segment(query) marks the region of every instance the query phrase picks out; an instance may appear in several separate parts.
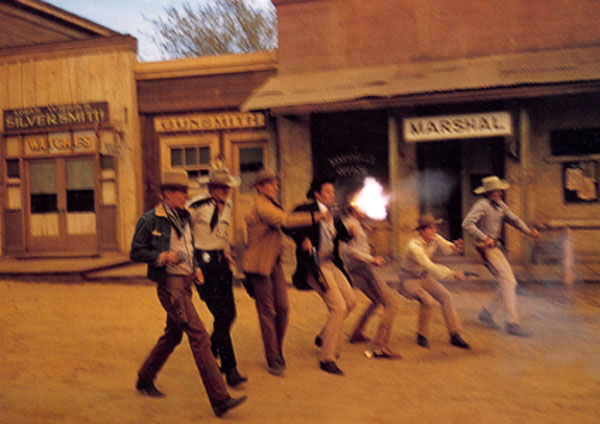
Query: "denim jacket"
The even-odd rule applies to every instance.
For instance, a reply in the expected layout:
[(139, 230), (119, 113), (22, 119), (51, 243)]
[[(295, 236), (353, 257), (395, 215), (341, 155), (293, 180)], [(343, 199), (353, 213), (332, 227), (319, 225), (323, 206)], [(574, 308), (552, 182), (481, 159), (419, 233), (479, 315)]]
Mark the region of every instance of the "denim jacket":
[[(142, 215), (137, 223), (131, 246), (130, 259), (136, 262), (143, 262), (148, 264), (147, 276), (150, 280), (160, 283), (166, 278), (166, 266), (157, 266), (156, 263), (158, 257), (161, 252), (168, 251), (170, 246), (171, 226), (162, 202), (153, 209), (146, 212)], [(191, 227), (192, 223), (189, 214), (186, 212), (185, 219)], [(194, 269), (198, 266), (194, 257)]]

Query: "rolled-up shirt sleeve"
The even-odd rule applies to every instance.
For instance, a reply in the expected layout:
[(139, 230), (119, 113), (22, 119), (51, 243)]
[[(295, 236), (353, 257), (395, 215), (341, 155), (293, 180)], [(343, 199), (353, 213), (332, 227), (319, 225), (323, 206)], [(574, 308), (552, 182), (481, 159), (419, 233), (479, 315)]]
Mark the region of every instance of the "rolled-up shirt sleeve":
[(424, 249), (413, 239), (409, 244), (407, 251), (407, 254), (411, 260), (419, 265), (424, 270), (431, 274), (436, 278), (442, 280), (447, 278), (453, 274), (452, 270), (444, 265), (436, 264), (430, 259)]

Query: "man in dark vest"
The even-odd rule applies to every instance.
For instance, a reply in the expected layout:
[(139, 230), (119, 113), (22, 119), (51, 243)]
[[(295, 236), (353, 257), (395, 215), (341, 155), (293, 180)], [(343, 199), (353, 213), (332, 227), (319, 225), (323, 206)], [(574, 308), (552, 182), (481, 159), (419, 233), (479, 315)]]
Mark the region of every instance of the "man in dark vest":
[(320, 295), (329, 311), (327, 322), (315, 340), (315, 344), (322, 348), (320, 359), (320, 368), (329, 373), (343, 375), (342, 371), (334, 361), (338, 354), (342, 336), (342, 329), (344, 321), (355, 306), (356, 302), (353, 290), (343, 269), (343, 264), (339, 254), (339, 240), (348, 241), (352, 238), (340, 218), (333, 218), (330, 211), (335, 202), (335, 193), (333, 181), (329, 179), (314, 179), (307, 194), (310, 201), (295, 208), (295, 212), (320, 212), (328, 217), (309, 226), (289, 231), (296, 244), (297, 269), (293, 277), (293, 284), (299, 288), (312, 288)]

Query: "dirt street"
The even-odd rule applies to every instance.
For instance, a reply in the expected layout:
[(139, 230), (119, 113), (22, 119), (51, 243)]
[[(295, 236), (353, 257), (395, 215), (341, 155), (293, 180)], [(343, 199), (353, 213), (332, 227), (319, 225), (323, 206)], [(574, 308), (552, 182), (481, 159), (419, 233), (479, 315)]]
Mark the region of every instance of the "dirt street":
[[(248, 402), (226, 415), (226, 421), (249, 423), (339, 423), (343, 424), (410, 423), (599, 423), (600, 415), (600, 284), (590, 284), (567, 291), (560, 287), (528, 286), (520, 290), (519, 303), (523, 321), (534, 337), (522, 339), (486, 329), (477, 320), (477, 312), (489, 290), (463, 287), (453, 289), (466, 340), (473, 344), (473, 351), (464, 351), (450, 346), (439, 306), (434, 313), (429, 350), (418, 347), (414, 341), (417, 303), (401, 298), (399, 315), (395, 324), (392, 346), (405, 357), (398, 361), (367, 359), (362, 353), (366, 346), (344, 343), (338, 364), (347, 374), (343, 377), (329, 375), (318, 369), (317, 352), (312, 340), (325, 320), (326, 311), (317, 294), (290, 289), (291, 319), (285, 347), (288, 370), (284, 379), (267, 374), (254, 303), (241, 288), (236, 288), (238, 315), (233, 334), (241, 370), (250, 380), (241, 390), (230, 390), (233, 395), (248, 394)], [(163, 400), (140, 396), (134, 388), (137, 369), (163, 330), (165, 315), (159, 303), (153, 285), (92, 283), (80, 284), (35, 283), (0, 281), (0, 423), (112, 423), (168, 423), (221, 422), (212, 413), (186, 340), (180, 344), (160, 374), (155, 385), (168, 395)], [(359, 305), (345, 324), (346, 334), (368, 301), (358, 293)], [(195, 292), (194, 300), (206, 325), (211, 328), (211, 317)], [(368, 334), (373, 337), (380, 313), (369, 323)]]

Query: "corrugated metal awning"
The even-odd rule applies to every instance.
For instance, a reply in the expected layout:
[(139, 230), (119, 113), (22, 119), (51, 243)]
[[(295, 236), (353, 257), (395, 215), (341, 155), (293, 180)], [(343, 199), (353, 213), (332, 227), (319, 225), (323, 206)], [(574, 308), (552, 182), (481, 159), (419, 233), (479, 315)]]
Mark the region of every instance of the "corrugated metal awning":
[(420, 94), (482, 89), (600, 80), (600, 46), (480, 57), (431, 62), (415, 62), (395, 65), (281, 75), (271, 77), (250, 96), (242, 106), (243, 111), (274, 109), (348, 102), (364, 99), (381, 99)]

